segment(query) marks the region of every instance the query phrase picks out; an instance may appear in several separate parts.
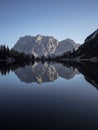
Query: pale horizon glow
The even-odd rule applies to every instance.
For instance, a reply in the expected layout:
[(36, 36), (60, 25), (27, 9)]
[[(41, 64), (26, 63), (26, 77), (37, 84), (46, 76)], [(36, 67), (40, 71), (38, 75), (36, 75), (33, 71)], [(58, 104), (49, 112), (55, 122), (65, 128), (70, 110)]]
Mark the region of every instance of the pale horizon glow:
[(52, 36), (60, 41), (65, 40), (63, 39), (69, 38), (73, 40), (77, 43), (83, 43), (86, 37), (96, 30), (98, 27), (98, 18), (97, 14), (98, 10), (98, 1), (96, 0), (81, 0), (83, 1), (75, 0), (7, 0), (0, 0), (0, 44), (4, 44), (10, 46), (8, 47), (13, 47), (21, 36), (29, 35), (34, 36), (39, 35), (37, 34), (48, 36)]

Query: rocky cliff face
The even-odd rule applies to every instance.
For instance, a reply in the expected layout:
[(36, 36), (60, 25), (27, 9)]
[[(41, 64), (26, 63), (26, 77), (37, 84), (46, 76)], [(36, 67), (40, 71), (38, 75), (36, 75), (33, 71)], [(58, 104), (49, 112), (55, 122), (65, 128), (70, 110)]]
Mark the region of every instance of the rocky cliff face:
[(64, 54), (62, 53), (70, 50), (72, 51), (74, 49), (76, 50), (77, 49), (79, 45), (74, 42), (73, 40), (69, 39), (63, 40), (65, 41), (58, 42), (58, 40), (53, 37), (37, 35), (38, 36), (25, 36), (20, 38), (13, 48), (15, 50), (21, 52), (25, 52), (27, 54), (34, 54), (36, 58), (37, 57), (44, 56), (53, 55), (51, 54), (55, 55), (59, 55)]
[(72, 52), (73, 50), (77, 50), (79, 45), (80, 44), (76, 44), (73, 40), (67, 38), (67, 39), (60, 42), (59, 43), (54, 53), (54, 55), (61, 55), (65, 52), (70, 51)]
[(33, 36), (29, 36), (21, 37), (13, 48), (15, 50), (21, 52), (25, 52), (27, 54), (33, 54), (36, 56), (34, 57), (39, 57), (44, 55), (45, 56), (52, 54), (55, 52), (57, 45), (58, 47), (58, 42), (55, 38), (47, 36), (44, 36), (38, 35), (34, 37)]

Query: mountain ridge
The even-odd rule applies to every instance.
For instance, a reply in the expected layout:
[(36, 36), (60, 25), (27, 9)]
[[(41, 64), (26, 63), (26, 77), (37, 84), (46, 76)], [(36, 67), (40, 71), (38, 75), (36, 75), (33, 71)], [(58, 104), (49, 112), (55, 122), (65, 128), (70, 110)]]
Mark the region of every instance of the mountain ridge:
[(35, 57), (39, 57), (43, 56), (47, 57), (47, 56), (52, 54), (56, 56), (56, 55), (60, 55), (67, 51), (73, 51), (74, 48), (76, 50), (79, 46), (79, 44), (76, 44), (73, 40), (68, 38), (59, 42), (59, 41), (52, 36), (43, 36), (39, 34), (35, 36), (33, 36), (27, 35), (23, 37), (20, 37), (20, 38), (14, 46), (13, 49), (20, 52), (25, 52), (27, 54), (34, 54)]
[(98, 29), (91, 34), (85, 39), (84, 44), (83, 44), (73, 53), (72, 54), (72, 58), (87, 59), (98, 59)]

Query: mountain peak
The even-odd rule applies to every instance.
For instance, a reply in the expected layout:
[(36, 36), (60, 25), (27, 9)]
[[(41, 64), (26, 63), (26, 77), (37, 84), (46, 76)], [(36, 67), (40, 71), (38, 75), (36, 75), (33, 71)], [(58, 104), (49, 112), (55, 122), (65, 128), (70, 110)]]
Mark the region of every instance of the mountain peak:
[(62, 52), (70, 51), (74, 51), (72, 50), (77, 48), (77, 44), (72, 40), (68, 38), (60, 42), (52, 36), (43, 36), (39, 34), (35, 36), (31, 36), (27, 35), (23, 37), (20, 38), (17, 42), (13, 48), (13, 49), (17, 51), (26, 53), (27, 54), (33, 54), (36, 56), (34, 57), (39, 57), (43, 56), (43, 55), (47, 57), (47, 56), (52, 54), (57, 55), (61, 55), (64, 53)]
[(41, 40), (43, 36), (39, 35), (37, 35), (36, 38), (36, 42), (41, 42)]
[(66, 39), (61, 41), (62, 42), (68, 43), (67, 42), (69, 43), (76, 44), (75, 41), (69, 38)]

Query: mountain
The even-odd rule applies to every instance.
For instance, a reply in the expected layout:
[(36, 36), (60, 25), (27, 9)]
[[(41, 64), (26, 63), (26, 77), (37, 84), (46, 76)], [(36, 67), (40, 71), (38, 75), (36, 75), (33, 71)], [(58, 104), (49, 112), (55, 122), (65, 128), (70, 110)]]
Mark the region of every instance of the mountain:
[(25, 36), (20, 38), (13, 48), (15, 50), (21, 52), (25, 52), (27, 54), (34, 54), (35, 56), (36, 57), (40, 56), (39, 57), (44, 55), (45, 56), (50, 55), (48, 54), (53, 54), (58, 44), (58, 42), (55, 38), (47, 36), (44, 36), (39, 35), (35, 36)]
[(79, 46), (79, 44), (77, 44), (72, 40), (67, 38), (67, 39), (60, 42), (59, 43), (54, 53), (54, 55), (61, 55), (65, 52), (70, 51), (72, 52), (73, 50), (77, 50)]
[(79, 47), (77, 51), (76, 51), (72, 54), (72, 58), (87, 59), (94, 59), (98, 58), (98, 29), (86, 38), (84, 44)]
[(65, 41), (58, 42), (58, 40), (51, 36), (44, 36), (39, 35), (35, 36), (25, 36), (20, 38), (17, 42), (13, 48), (15, 50), (19, 52), (25, 52), (27, 54), (34, 54), (35, 57), (47, 56), (46, 57), (49, 55), (59, 55), (64, 54), (62, 53), (70, 50), (71, 52), (74, 48), (76, 50), (78, 48), (78, 44), (76, 44), (73, 40), (69, 39), (63, 40)]
[(19, 68), (15, 70), (14, 71), (14, 72), (17, 76), (22, 82), (30, 83), (34, 82), (41, 83), (48, 82), (52, 82), (58, 78), (61, 77), (66, 79), (70, 79), (74, 77), (77, 73), (78, 75), (78, 70), (73, 68), (74, 67), (70, 67), (70, 68), (66, 66), (63, 66), (63, 64), (52, 63), (48, 64), (47, 62), (43, 64), (39, 62), (40, 63), (35, 63), (34, 65), (26, 66), (23, 68)]

